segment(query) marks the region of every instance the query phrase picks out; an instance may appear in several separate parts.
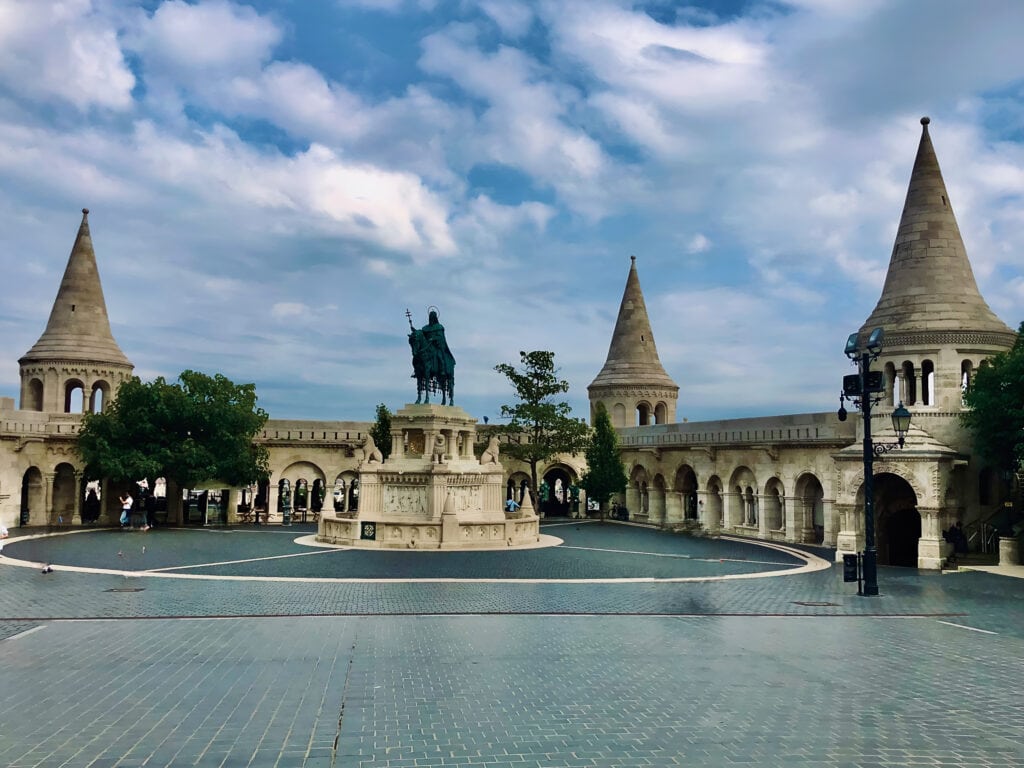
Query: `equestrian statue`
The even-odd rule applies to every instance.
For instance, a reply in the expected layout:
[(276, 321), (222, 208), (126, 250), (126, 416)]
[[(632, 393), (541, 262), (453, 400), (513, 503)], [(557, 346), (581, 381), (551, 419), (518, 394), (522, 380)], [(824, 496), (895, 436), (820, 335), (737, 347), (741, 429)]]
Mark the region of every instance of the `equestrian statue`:
[(411, 314), (407, 308), (406, 314), (410, 327), (409, 341), (412, 351), (414, 373), (412, 377), (417, 380), (417, 404), (430, 402), (430, 394), (441, 392), (441, 405), (453, 405), (455, 360), (447, 344), (444, 327), (438, 320), (437, 308), (431, 308), (429, 312), (428, 323), (419, 330), (412, 325)]

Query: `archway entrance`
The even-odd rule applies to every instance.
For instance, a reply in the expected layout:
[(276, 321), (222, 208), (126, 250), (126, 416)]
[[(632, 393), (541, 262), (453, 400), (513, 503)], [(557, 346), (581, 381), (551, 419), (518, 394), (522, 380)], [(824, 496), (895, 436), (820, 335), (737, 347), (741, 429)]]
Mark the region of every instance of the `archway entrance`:
[(569, 515), (570, 487), (572, 480), (569, 474), (564, 468), (556, 467), (548, 470), (543, 477), (543, 481), (539, 490), (541, 512), (546, 516), (564, 517)]
[(37, 516), (36, 524), (43, 522), (43, 478), (38, 468), (32, 466), (24, 473), (21, 491), (20, 517), (19, 522), (23, 527), (31, 524), (33, 513)]
[(917, 509), (916, 495), (907, 481), (897, 475), (885, 473), (875, 476), (875, 503), (878, 563), (884, 565), (910, 567), (916, 568), (918, 564), (918, 544), (921, 534), (921, 516)]

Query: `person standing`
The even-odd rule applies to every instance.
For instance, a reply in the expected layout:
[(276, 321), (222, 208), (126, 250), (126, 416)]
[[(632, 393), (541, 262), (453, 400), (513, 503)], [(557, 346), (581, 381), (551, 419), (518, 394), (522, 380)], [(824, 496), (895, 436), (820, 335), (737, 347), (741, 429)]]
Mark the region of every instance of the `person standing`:
[(122, 528), (129, 528), (131, 521), (130, 517), (133, 504), (133, 499), (129, 493), (126, 491), (120, 495), (119, 499), (121, 504), (122, 512), (120, 518), (120, 523)]
[(151, 491), (146, 497), (144, 502), (145, 516), (145, 522), (143, 530), (147, 530), (155, 526), (156, 505), (156, 497)]

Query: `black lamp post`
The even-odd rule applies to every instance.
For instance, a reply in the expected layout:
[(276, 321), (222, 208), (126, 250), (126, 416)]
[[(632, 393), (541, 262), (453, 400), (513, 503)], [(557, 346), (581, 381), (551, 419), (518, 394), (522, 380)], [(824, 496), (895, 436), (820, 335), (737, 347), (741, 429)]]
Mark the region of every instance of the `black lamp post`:
[(870, 364), (880, 355), (884, 333), (882, 328), (876, 328), (870, 334), (864, 348), (860, 347), (858, 333), (851, 334), (846, 344), (845, 353), (858, 368), (858, 373), (844, 377), (838, 416), (841, 421), (846, 421), (847, 412), (843, 404), (847, 399), (860, 408), (863, 415), (864, 427), (863, 451), (865, 512), (865, 550), (861, 555), (863, 578), (862, 596), (877, 596), (877, 552), (875, 544), (873, 458), (896, 448), (902, 448), (910, 425), (911, 415), (901, 402), (892, 415), (892, 423), (898, 439), (897, 443), (873, 443), (871, 432), (871, 406), (878, 404), (885, 389), (882, 373), (870, 371)]

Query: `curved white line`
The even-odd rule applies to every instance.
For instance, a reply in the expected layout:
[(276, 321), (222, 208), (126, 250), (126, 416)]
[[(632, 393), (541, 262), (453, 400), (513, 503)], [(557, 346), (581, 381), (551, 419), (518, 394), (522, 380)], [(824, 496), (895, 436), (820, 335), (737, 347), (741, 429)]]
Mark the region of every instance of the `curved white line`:
[[(709, 582), (765, 578), (794, 575), (830, 569), (831, 563), (813, 554), (776, 543), (722, 535), (721, 539), (755, 545), (784, 552), (803, 561), (804, 565), (795, 568), (753, 573), (690, 577), (645, 577), (566, 579), (425, 577), (401, 578), (320, 577), (278, 577), (171, 573), (161, 571), (134, 571), (61, 565), (52, 566), (55, 572), (81, 573), (122, 576), (126, 578), (154, 578), (217, 581), (295, 583), (384, 584), (420, 584), (424, 583), (457, 584), (639, 584)], [(0, 563), (21, 567), (40, 568), (47, 564), (14, 559), (0, 553)], [(21, 537), (17, 541), (88, 532), (87, 529)], [(210, 564), (197, 564), (192, 567), (204, 567)], [(447, 552), (475, 550), (439, 550)], [(392, 550), (398, 552), (406, 552), (418, 550)]]

